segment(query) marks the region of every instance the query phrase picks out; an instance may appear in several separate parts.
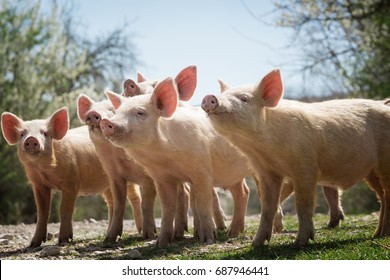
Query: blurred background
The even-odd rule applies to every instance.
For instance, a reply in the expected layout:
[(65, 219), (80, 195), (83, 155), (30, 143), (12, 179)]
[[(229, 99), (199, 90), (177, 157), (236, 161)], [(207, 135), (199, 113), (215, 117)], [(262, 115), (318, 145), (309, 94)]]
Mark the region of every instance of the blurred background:
[[(390, 1), (381, 0), (302, 0), (258, 1), (242, 0), (156, 1), (113, 0), (109, 1), (0, 0), (0, 112), (9, 111), (25, 119), (46, 118), (56, 109), (66, 105), (70, 111), (72, 128), (81, 125), (76, 115), (76, 97), (83, 92), (98, 100), (103, 98), (106, 87), (120, 93), (124, 79), (135, 78), (137, 69), (149, 78), (158, 79), (176, 75), (184, 67), (194, 64), (198, 66), (198, 87), (191, 103), (197, 106), (204, 95), (219, 91), (217, 77), (233, 85), (256, 82), (275, 66), (281, 69), (285, 86), (285, 98), (297, 99), (310, 102), (336, 98), (362, 97), (382, 100), (390, 95)], [(36, 215), (33, 193), (16, 154), (16, 148), (9, 146), (1, 135), (0, 145), (0, 224), (35, 223)], [(344, 192), (342, 202), (346, 214), (369, 213), (380, 209), (374, 194), (363, 182)], [(107, 209), (100, 195), (78, 198), (75, 220), (107, 218)], [(248, 177), (251, 193), (248, 214), (260, 213), (260, 207), (254, 183)], [(60, 194), (54, 196), (50, 221), (58, 222)], [(223, 206), (228, 215), (232, 210), (232, 201), (227, 192), (219, 191)], [(318, 191), (317, 212), (325, 214), (328, 210), (322, 192)], [(285, 212), (294, 214), (294, 197), (284, 204)], [(126, 219), (132, 215), (128, 207)]]

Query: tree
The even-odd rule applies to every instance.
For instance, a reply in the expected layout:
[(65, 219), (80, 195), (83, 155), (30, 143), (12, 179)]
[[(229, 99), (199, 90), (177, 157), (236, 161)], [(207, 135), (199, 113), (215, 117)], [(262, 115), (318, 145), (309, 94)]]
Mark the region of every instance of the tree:
[(352, 0), (283, 0), (276, 3), (276, 11), (279, 16), (278, 25), (294, 29), (295, 33), (292, 45), (301, 49), (301, 71), (317, 74), (329, 80), (329, 84), (338, 85), (334, 90), (354, 96), (359, 96), (380, 99), (390, 96), (390, 70), (390, 0), (370, 0), (366, 1)]
[[(34, 3), (26, 0), (13, 1), (7, 0), (0, 0), (0, 112), (9, 111), (25, 119), (46, 118), (56, 109), (63, 106), (67, 106), (70, 112), (70, 116), (74, 126), (81, 124), (76, 120), (76, 99), (78, 94), (87, 92), (92, 95), (101, 96), (105, 87), (119, 85), (124, 78), (124, 72), (132, 69), (138, 62), (135, 49), (130, 37), (124, 31), (124, 27), (118, 29), (105, 36), (93, 39), (79, 35), (72, 12), (72, 7), (58, 6), (53, 0), (50, 13), (44, 13), (41, 8), (39, 2)], [(27, 179), (17, 158), (15, 148), (8, 145), (5, 140), (0, 139), (0, 204), (2, 208), (0, 215), (0, 223), (14, 223), (22, 221), (35, 222), (35, 209), (32, 191), (27, 186)]]

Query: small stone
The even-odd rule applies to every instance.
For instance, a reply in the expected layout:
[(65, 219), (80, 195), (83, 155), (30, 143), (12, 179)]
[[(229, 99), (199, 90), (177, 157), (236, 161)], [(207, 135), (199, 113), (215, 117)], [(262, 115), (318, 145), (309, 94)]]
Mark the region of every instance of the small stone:
[(130, 250), (128, 254), (128, 257), (131, 259), (141, 259), (142, 257), (141, 253), (137, 250), (133, 249), (135, 250)]
[(47, 235), (47, 240), (49, 241), (53, 239), (54, 238), (54, 234), (53, 234), (49, 232)]
[(60, 255), (61, 251), (61, 248), (58, 246), (47, 246), (41, 251), (40, 256), (41, 257), (56, 256)]
[(92, 223), (96, 224), (97, 222), (95, 219), (91, 218), (90, 217), (89, 222)]
[(13, 234), (2, 234), (1, 236), (0, 234), (0, 239), (4, 239), (11, 240), (15, 238), (15, 235)]
[(7, 239), (0, 239), (0, 245), (8, 245), (9, 244), (9, 240)]

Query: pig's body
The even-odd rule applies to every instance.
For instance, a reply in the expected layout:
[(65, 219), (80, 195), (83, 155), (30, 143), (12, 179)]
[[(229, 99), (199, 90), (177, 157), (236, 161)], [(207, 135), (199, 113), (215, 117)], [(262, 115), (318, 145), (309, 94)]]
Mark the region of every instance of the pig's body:
[(260, 226), (254, 240), (254, 245), (261, 245), (271, 237), (273, 220), (277, 205), (281, 182), (285, 177), (293, 183), (296, 199), (296, 204), (299, 221), (299, 228), (296, 244), (300, 246), (306, 245), (309, 239), (314, 237), (314, 229), (312, 218), (314, 205), (315, 187), (317, 183), (327, 186), (335, 186), (345, 189), (364, 178), (376, 192), (381, 201), (381, 213), (376, 236), (390, 235), (390, 141), (390, 110), (381, 102), (366, 100), (338, 100), (309, 104), (281, 99), (283, 88), (279, 72), (276, 70), (267, 75), (257, 86), (240, 87), (227, 90), (219, 97), (207, 96), (202, 102), (215, 128), (246, 154), (261, 179), (260, 189), (262, 205), (262, 212)]
[[(205, 113), (198, 108), (186, 107), (177, 107), (177, 97), (172, 81), (168, 79), (160, 83), (156, 88), (152, 96), (138, 96), (125, 100), (111, 119), (102, 121), (102, 129), (104, 134), (116, 145), (124, 148), (131, 157), (145, 167), (156, 182), (159, 196), (162, 204), (163, 214), (161, 232), (158, 241), (158, 246), (165, 246), (171, 242), (173, 215), (175, 206), (169, 203), (175, 195), (174, 186), (179, 183), (189, 182), (191, 186), (191, 196), (194, 195), (195, 206), (195, 227), (201, 241), (213, 242), (215, 238), (215, 228), (212, 218), (212, 198), (213, 186), (232, 186), (241, 185), (245, 176), (250, 175), (250, 171), (247, 159), (235, 148), (214, 131)], [(160, 93), (166, 97), (157, 97)], [(244, 206), (246, 210), (246, 200)]]
[[(4, 136), (11, 145), (18, 144), (17, 149), (18, 156), (24, 167), (27, 176), (33, 188), (38, 217), (36, 230), (30, 246), (36, 247), (46, 240), (47, 232), (47, 224), (49, 216), (52, 190), (61, 192), (62, 196), (60, 212), (60, 220), (59, 243), (67, 242), (73, 237), (72, 220), (77, 195), (87, 195), (103, 193), (109, 208), (109, 216), (111, 221), (112, 211), (112, 198), (108, 183), (108, 179), (99, 161), (93, 144), (89, 138), (87, 126), (68, 130), (67, 109), (62, 109), (53, 114), (52, 119), (44, 120), (23, 121), (10, 113), (2, 113), (2, 128)], [(61, 136), (52, 136), (60, 133), (55, 130), (61, 130)], [(138, 193), (134, 193), (135, 198), (140, 195)], [(34, 144), (36, 148), (31, 148)]]

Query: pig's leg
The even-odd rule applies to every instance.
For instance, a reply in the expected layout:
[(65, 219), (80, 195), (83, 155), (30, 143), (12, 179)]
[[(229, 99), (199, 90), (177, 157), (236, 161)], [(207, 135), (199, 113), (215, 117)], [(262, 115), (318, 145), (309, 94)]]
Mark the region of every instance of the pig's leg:
[(380, 201), (381, 206), (380, 207), (380, 212), (378, 228), (377, 228), (375, 233), (374, 236), (377, 237), (381, 236), (381, 235), (383, 228), (383, 221), (385, 209), (385, 201), (384, 192), (378, 177), (374, 171), (372, 171), (366, 178), (366, 180), (369, 186), (375, 191), (377, 196)]
[(214, 219), (217, 229), (219, 229), (221, 230), (226, 228), (226, 222), (225, 224), (226, 218), (223, 210), (221, 207), (219, 197), (216, 188), (213, 188), (213, 193), (212, 191), (213, 199), (213, 215)]
[(282, 184), (278, 209), (275, 216), (273, 225), (273, 229), (275, 233), (281, 233), (283, 229), (283, 211), (281, 206), (284, 201), (290, 196), (293, 191), (293, 185), (290, 181), (286, 183)]
[(73, 238), (73, 233), (72, 222), (76, 199), (77, 197), (78, 191), (74, 189), (70, 189), (62, 191), (62, 199), (60, 209), (60, 225), (59, 238), (58, 243), (61, 244), (70, 242)]
[(139, 186), (128, 182), (127, 187), (127, 198), (130, 204), (132, 209), (132, 213), (134, 218), (136, 227), (139, 233), (141, 233), (142, 229), (143, 220), (142, 211), (141, 200), (141, 196), (139, 190)]
[(161, 209), (162, 207), (162, 212), (161, 227), (159, 236), (157, 240), (156, 246), (161, 247), (165, 247), (171, 244), (173, 239), (173, 224), (175, 216), (176, 211), (177, 193), (176, 189), (177, 183), (168, 184), (170, 183), (164, 183), (156, 182), (157, 191), (160, 199)]
[(340, 220), (344, 220), (344, 214), (343, 210), (341, 206), (341, 202), (340, 197), (339, 190), (330, 187), (322, 186), (322, 189), (328, 205), (329, 206), (330, 218), (328, 225), (329, 228), (334, 228), (338, 226), (340, 222)]
[(265, 241), (269, 241), (272, 235), (273, 222), (275, 217), (276, 212), (278, 208), (282, 181), (282, 178), (276, 175), (271, 172), (264, 172), (261, 167), (260, 170), (261, 170), (258, 187), (261, 201), (261, 217), (259, 227), (253, 241), (253, 246), (258, 247), (264, 245)]
[(190, 191), (190, 203), (193, 216), (194, 230), (194, 231), (193, 235), (196, 240), (200, 239), (199, 233), (200, 231), (200, 222), (195, 205), (195, 203), (196, 197), (195, 199), (196, 194), (194, 191), (193, 186)]
[[(297, 237), (295, 243), (299, 247), (303, 247), (307, 245), (310, 239), (314, 240), (314, 230), (313, 215), (314, 209), (316, 188), (317, 180), (317, 176), (313, 176), (309, 173), (305, 176), (303, 172), (300, 172), (301, 176), (298, 178), (294, 178), (293, 180), (295, 195), (295, 201), (297, 212), (298, 220), (299, 224)], [(312, 173), (316, 174), (315, 172)]]
[(184, 232), (188, 230), (188, 202), (190, 194), (186, 186), (186, 184), (178, 184), (177, 187), (177, 199), (175, 221), (174, 234), (174, 238), (178, 240), (182, 239), (184, 236)]
[(238, 237), (239, 234), (244, 231), (245, 223), (245, 218), (249, 196), (249, 189), (245, 182), (245, 178), (241, 182), (237, 183), (229, 188), (230, 191), (233, 197), (234, 205), (234, 210), (233, 215), (232, 222), (229, 229), (228, 236), (233, 238)]
[(32, 248), (39, 247), (42, 243), (46, 241), (47, 235), (47, 225), (49, 217), (50, 212), (51, 198), (51, 192), (50, 188), (33, 186), (34, 195), (37, 211), (37, 223), (35, 233), (29, 246)]
[(102, 194), (107, 205), (108, 209), (108, 230), (110, 227), (112, 222), (113, 210), (113, 199), (111, 191), (109, 187), (108, 187)]
[(194, 182), (192, 188), (195, 194), (195, 206), (197, 214), (199, 221), (199, 229), (198, 234), (201, 242), (205, 242), (211, 245), (215, 241), (216, 237), (216, 232), (214, 223), (213, 218), (213, 208), (212, 204), (213, 202), (212, 195), (213, 187), (210, 181), (207, 185), (207, 180), (199, 180), (199, 182)]
[(121, 236), (123, 229), (123, 219), (125, 210), (126, 202), (127, 191), (126, 180), (121, 178), (117, 178), (117, 179), (110, 182), (110, 188), (112, 193), (113, 199), (113, 207), (114, 205), (113, 212), (112, 221), (109, 227), (106, 238), (105, 238), (104, 242), (115, 242), (118, 236)]
[(156, 231), (156, 227), (154, 217), (154, 206), (156, 195), (156, 189), (154, 183), (152, 179), (148, 178), (142, 184), (141, 188), (142, 204), (141, 202), (142, 208), (143, 220), (142, 235), (144, 239), (154, 239)]

